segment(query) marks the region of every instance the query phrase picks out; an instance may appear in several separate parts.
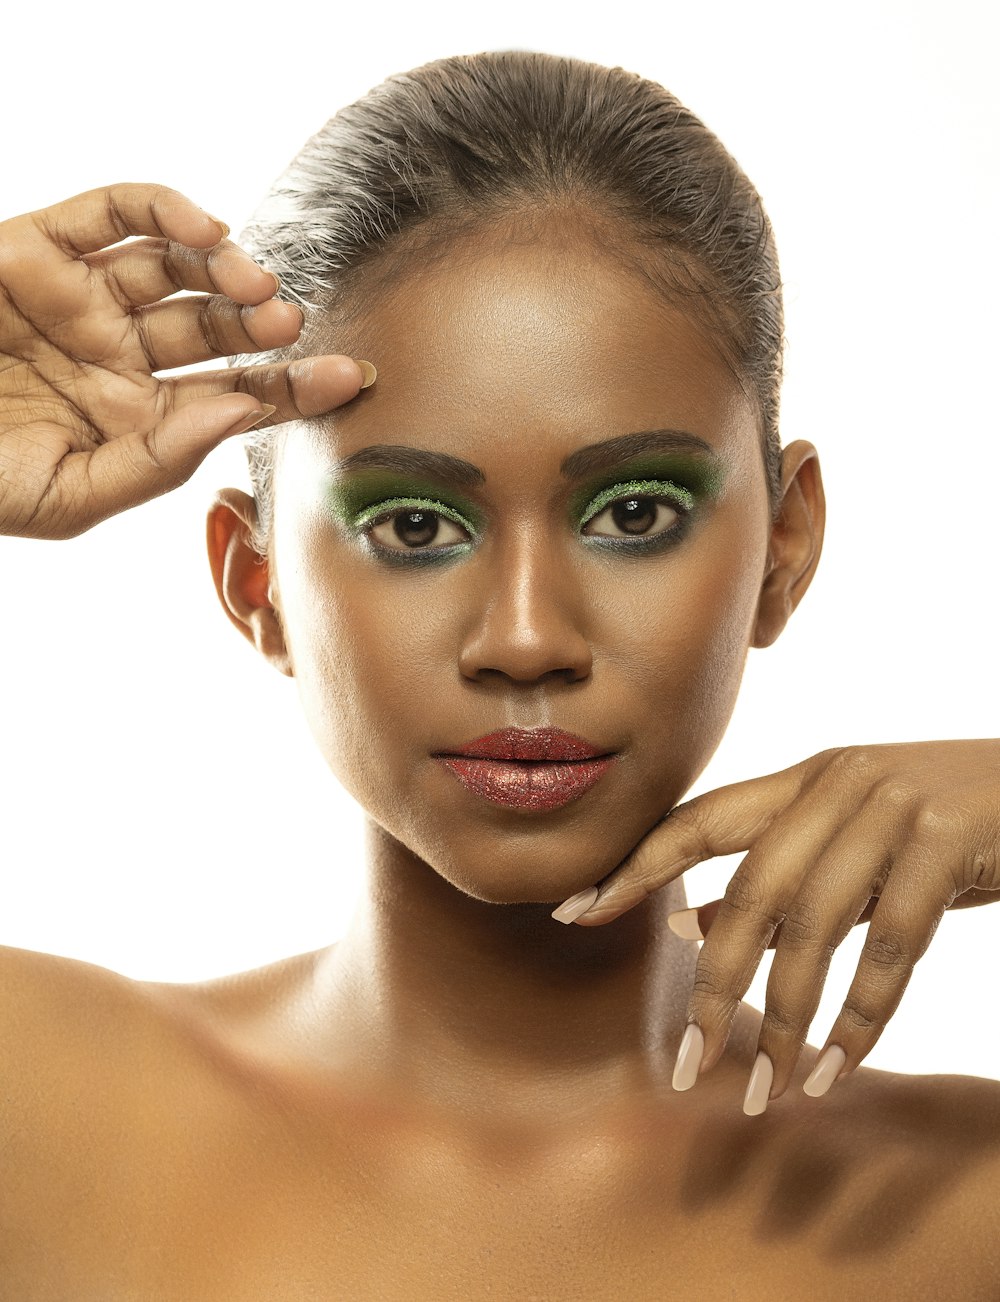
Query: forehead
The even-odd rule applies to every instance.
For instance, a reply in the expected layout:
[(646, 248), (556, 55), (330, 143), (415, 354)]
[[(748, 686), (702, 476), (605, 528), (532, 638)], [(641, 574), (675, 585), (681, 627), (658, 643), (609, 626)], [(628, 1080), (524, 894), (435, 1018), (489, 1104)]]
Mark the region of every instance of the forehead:
[(337, 352), (370, 359), (378, 369), (378, 381), (353, 401), (313, 425), (320, 445), (342, 457), (374, 443), (412, 444), (453, 453), (501, 474), (528, 452), (535, 469), (557, 464), (576, 447), (632, 431), (666, 427), (693, 432), (734, 461), (757, 453), (756, 407), (708, 331), (667, 300), (638, 268), (577, 230), (555, 227), (531, 235), (456, 245), (453, 251), (422, 266), (417, 259), (366, 295), (363, 289), (351, 320), (311, 327), (309, 352)]

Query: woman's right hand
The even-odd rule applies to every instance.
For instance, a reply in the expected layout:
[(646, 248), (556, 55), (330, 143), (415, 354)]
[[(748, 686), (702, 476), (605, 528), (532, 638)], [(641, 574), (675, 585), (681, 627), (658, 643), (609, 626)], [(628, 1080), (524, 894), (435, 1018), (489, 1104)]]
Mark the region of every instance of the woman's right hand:
[[(353, 359), (337, 354), (289, 363), (203, 371), (158, 380), (152, 373), (212, 359), (291, 345), (303, 327), (300, 308), (274, 298), (278, 281), (225, 236), (223, 225), (177, 191), (159, 185), (122, 183), (92, 190), (0, 223), (0, 534), (49, 539), (75, 538), (106, 518), (158, 496), (187, 481), (213, 447), (257, 423), (277, 423), (321, 414), (357, 396), (365, 374)], [(181, 289), (202, 292), (162, 302)], [(109, 249), (128, 236), (147, 237)]]

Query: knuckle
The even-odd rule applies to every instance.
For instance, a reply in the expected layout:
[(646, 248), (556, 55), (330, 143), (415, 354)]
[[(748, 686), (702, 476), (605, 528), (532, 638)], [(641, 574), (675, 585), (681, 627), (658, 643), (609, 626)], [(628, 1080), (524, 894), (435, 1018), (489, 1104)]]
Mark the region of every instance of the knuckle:
[(878, 1024), (877, 1018), (868, 1010), (862, 1007), (855, 1000), (847, 1000), (843, 1007), (841, 1017), (845, 1024), (852, 1030), (868, 1033), (875, 1029)]
[(785, 1039), (794, 1039), (801, 1045), (805, 1043), (808, 1028), (801, 1016), (784, 1011), (780, 1008), (770, 1006), (765, 1008), (761, 1024), (761, 1031), (779, 1036)]
[(966, 864), (961, 879), (960, 892), (975, 887), (986, 890), (1000, 890), (1000, 848), (994, 847), (973, 851)]
[(274, 363), (261, 363), (236, 369), (239, 375), (235, 385), (235, 391), (247, 393), (260, 400), (271, 402), (278, 406), (293, 399), (288, 378), (287, 366)]
[(206, 299), (200, 306), (198, 310), (199, 327), (208, 347), (217, 355), (223, 355), (226, 351), (222, 346), (218, 328), (228, 314), (226, 302), (222, 297), (213, 296)]
[(738, 870), (726, 887), (722, 903), (727, 909), (740, 914), (754, 914), (760, 911), (763, 900), (761, 889), (754, 881), (750, 873)]
[(735, 1002), (726, 980), (722, 972), (710, 965), (700, 962), (696, 971), (693, 986), (694, 995), (698, 1000), (724, 1001)]
[(879, 929), (873, 931), (870, 927), (862, 952), (864, 958), (881, 967), (898, 968), (912, 964), (914, 960), (912, 945), (903, 933), (895, 930)]
[(791, 942), (793, 946), (804, 948), (816, 948), (825, 931), (818, 911), (811, 907), (797, 902), (791, 910), (786, 913), (781, 923), (781, 935), (784, 942)]
[(922, 803), (913, 816), (913, 833), (920, 840), (949, 841), (959, 839), (965, 830), (965, 821), (959, 812), (953, 808), (948, 808), (936, 803)]
[(866, 747), (853, 745), (835, 749), (826, 771), (833, 776), (850, 780), (863, 780), (870, 777), (876, 771), (877, 761)]
[(203, 261), (204, 266), (212, 281), (216, 284), (217, 263), (226, 256), (227, 252), (224, 241), (208, 249), (196, 251)]
[(162, 266), (164, 274), (176, 292), (185, 289), (184, 276), (181, 270), (184, 258), (184, 246), (180, 246), (174, 241), (157, 240), (153, 243), (162, 250)]
[(913, 786), (897, 775), (879, 779), (874, 789), (874, 797), (881, 806), (895, 811), (907, 809), (912, 805), (918, 794)]

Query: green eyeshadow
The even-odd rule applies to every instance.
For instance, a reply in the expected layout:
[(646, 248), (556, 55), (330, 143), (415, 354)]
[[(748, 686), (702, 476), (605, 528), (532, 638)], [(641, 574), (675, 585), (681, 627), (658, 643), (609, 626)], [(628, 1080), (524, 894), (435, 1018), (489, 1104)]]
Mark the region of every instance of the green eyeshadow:
[(636, 459), (610, 469), (596, 481), (592, 480), (573, 494), (569, 507), (571, 521), (585, 524), (610, 501), (628, 494), (672, 497), (688, 511), (693, 510), (699, 499), (718, 497), (726, 476), (724, 468), (720, 463), (702, 458), (674, 455), (671, 456)]
[[(593, 475), (573, 492), (569, 504), (569, 523), (572, 528), (582, 527), (608, 505), (629, 495), (670, 498), (690, 514), (701, 500), (718, 496), (726, 477), (726, 468), (718, 460), (682, 454), (638, 457)], [(404, 475), (388, 470), (371, 469), (354, 472), (328, 482), (326, 496), (331, 512), (340, 525), (353, 535), (362, 535), (377, 519), (407, 508), (435, 512), (465, 529), (475, 539), (483, 533), (487, 519), (482, 509), (453, 490), (420, 475)], [(413, 549), (411, 557), (448, 554), (464, 544), (454, 544), (451, 548)]]
[(473, 535), (480, 534), (485, 520), (481, 510), (448, 490), (449, 503), (441, 500), (441, 487), (418, 478), (375, 472), (361, 474), (330, 483), (328, 500), (336, 519), (350, 532), (362, 532), (377, 517), (405, 507), (432, 510), (460, 525)]

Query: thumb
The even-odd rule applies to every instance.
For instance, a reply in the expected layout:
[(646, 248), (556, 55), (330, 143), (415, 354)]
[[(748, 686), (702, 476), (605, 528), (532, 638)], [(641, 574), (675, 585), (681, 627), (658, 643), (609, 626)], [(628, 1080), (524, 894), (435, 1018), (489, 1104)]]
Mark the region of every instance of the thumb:
[(135, 436), (145, 442), (150, 461), (178, 483), (187, 482), (210, 452), (227, 438), (241, 434), (262, 423), (276, 411), (276, 407), (249, 396), (236, 403), (233, 395), (228, 395), (223, 399), (207, 399), (193, 400), (177, 409), (145, 436)]
[(796, 797), (822, 758), (818, 755), (784, 770), (720, 787), (675, 806), (662, 817), (612, 872), (596, 886), (563, 903), (553, 916), (587, 926), (607, 924), (646, 899), (650, 895), (697, 864), (711, 858), (749, 849), (768, 826)]
[(110, 440), (91, 453), (88, 474), (94, 497), (98, 499), (103, 516), (119, 513), (164, 494), (188, 481), (211, 450), (227, 438), (244, 432), (270, 417), (277, 408), (248, 395), (228, 395), (223, 398), (195, 399), (174, 410), (146, 433), (134, 432)]

